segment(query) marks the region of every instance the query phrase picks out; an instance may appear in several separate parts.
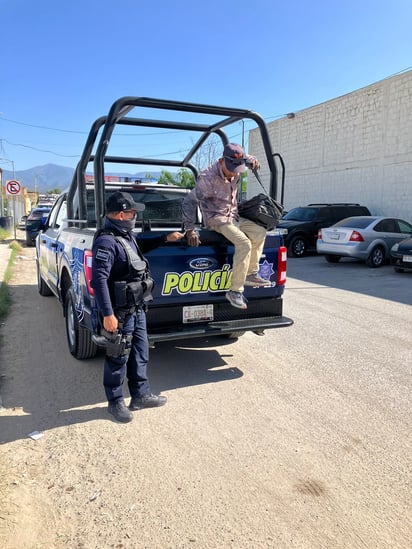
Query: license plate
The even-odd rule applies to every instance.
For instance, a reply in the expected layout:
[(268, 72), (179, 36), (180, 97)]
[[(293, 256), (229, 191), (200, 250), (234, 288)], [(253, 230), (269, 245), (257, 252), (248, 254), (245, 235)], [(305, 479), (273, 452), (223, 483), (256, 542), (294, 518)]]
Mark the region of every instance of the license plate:
[(213, 305), (203, 305), (189, 306), (183, 307), (183, 323), (190, 323), (206, 321), (212, 321), (214, 318), (213, 309)]
[(335, 240), (339, 240), (340, 238), (340, 234), (338, 233), (331, 233), (330, 236), (331, 239)]
[(406, 262), (412, 262), (412, 256), (408, 255), (404, 255), (403, 257), (403, 261)]

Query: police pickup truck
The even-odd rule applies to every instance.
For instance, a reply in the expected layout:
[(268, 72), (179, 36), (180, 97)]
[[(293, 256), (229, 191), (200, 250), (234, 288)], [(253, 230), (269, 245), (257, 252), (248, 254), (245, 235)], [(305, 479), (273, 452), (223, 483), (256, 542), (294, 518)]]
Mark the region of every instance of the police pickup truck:
[[(275, 199), (277, 191), (277, 171), (265, 123), (257, 113), (246, 110), (139, 97), (122, 97), (113, 104), (108, 114), (97, 119), (91, 128), (69, 189), (60, 195), (50, 213), (46, 225), (36, 240), (37, 280), (39, 293), (43, 296), (55, 295), (61, 303), (65, 320), (68, 345), (72, 355), (78, 359), (92, 358), (96, 353), (99, 321), (91, 283), (93, 233), (104, 224), (106, 197), (116, 190), (128, 191), (136, 201), (146, 204), (144, 211), (138, 213), (135, 231), (137, 239), (148, 239), (182, 228), (181, 204), (188, 190), (179, 186), (145, 182), (137, 177), (108, 175), (109, 166), (143, 166), (187, 169), (197, 176), (195, 161), (207, 141), (217, 142), (219, 154), (228, 141), (226, 127), (238, 128), (242, 120), (253, 121), (259, 129), (266, 157), (258, 159), (266, 164), (270, 175), (269, 192)], [(147, 311), (148, 338), (151, 344), (161, 341), (220, 335), (235, 339), (248, 330), (261, 335), (265, 329), (289, 326), (294, 322), (283, 315), (282, 308), (286, 274), (287, 253), (281, 232), (274, 230), (268, 232), (260, 264), (260, 275), (273, 283), (268, 287), (244, 288), (249, 308), (243, 310), (232, 307), (224, 297), (230, 285), (233, 245), (222, 236), (202, 228), (200, 213), (197, 226), (202, 244), (198, 247), (189, 247), (186, 239), (160, 245), (146, 254), (154, 281), (153, 300)], [(146, 155), (147, 141), (155, 135), (159, 145), (162, 137), (180, 144), (181, 138), (170, 138), (171, 133), (191, 139), (185, 152), (174, 153), (180, 159), (167, 159), (162, 155)], [(136, 138), (142, 139), (141, 156), (136, 156), (137, 144), (124, 144)], [(168, 112), (168, 118), (152, 119), (153, 112)], [(133, 118), (130, 113), (137, 110), (139, 115)], [(112, 153), (120, 148), (122, 155)]]

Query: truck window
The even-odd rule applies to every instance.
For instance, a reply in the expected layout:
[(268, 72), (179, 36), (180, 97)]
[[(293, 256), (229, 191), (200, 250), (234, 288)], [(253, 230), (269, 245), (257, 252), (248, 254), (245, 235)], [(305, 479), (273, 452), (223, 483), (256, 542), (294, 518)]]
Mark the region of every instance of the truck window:
[(64, 226), (67, 219), (67, 204), (66, 200), (63, 200), (59, 209), (55, 220), (54, 225), (55, 228), (59, 228), (62, 226)]
[[(137, 202), (142, 202), (145, 206), (145, 210), (137, 213), (137, 224), (151, 221), (152, 225), (164, 226), (169, 225), (180, 227), (182, 222), (182, 202), (186, 193), (165, 190), (161, 192), (148, 189), (140, 189), (142, 190), (124, 188), (125, 191), (132, 195), (133, 199)], [(88, 189), (87, 196), (87, 217), (89, 226), (96, 226), (94, 196), (94, 192)], [(115, 191), (109, 188), (106, 191), (106, 198)]]

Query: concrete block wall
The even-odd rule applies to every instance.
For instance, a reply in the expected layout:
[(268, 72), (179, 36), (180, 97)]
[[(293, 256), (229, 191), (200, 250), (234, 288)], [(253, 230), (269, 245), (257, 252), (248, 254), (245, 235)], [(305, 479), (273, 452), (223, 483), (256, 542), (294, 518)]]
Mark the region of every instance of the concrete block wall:
[[(315, 202), (357, 202), (367, 206), (374, 215), (396, 216), (412, 222), (412, 71), (408, 71), (324, 103), (295, 113), (293, 117), (284, 117), (268, 124), (269, 133), (274, 151), (282, 155), (286, 168), (285, 177), (284, 204), (286, 209)], [(249, 152), (262, 160), (264, 156), (262, 144), (257, 129), (249, 133)], [(253, 175), (249, 175), (247, 196), (252, 196), (261, 191)], [(269, 185), (268, 165), (262, 162), (261, 177), (267, 189)], [(279, 181), (278, 199), (282, 196)]]

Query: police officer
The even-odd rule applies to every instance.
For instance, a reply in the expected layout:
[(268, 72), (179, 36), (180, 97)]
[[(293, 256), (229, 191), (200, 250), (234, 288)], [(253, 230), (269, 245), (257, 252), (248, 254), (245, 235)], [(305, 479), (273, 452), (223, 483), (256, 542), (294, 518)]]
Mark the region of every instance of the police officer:
[[(120, 344), (106, 353), (104, 365), (103, 383), (108, 403), (108, 411), (118, 422), (130, 422), (133, 418), (131, 411), (143, 408), (164, 406), (167, 397), (152, 394), (147, 375), (147, 367), (149, 355), (145, 311), (146, 302), (150, 297), (150, 278), (147, 264), (132, 233), (135, 226), (136, 212), (144, 210), (144, 205), (135, 202), (129, 193), (118, 191), (109, 196), (106, 205), (106, 219), (104, 227), (96, 233), (93, 245), (92, 281), (97, 306), (102, 318), (103, 328), (108, 336), (118, 334), (121, 340)], [(150, 240), (150, 244), (143, 248), (145, 240), (140, 241), (144, 253), (164, 242), (176, 241), (184, 237), (182, 233), (174, 232)], [(126, 376), (131, 400), (128, 408), (125, 404), (123, 394), (123, 384)], [(137, 270), (132, 266), (139, 265), (144, 267)], [(132, 286), (134, 291), (128, 291)]]

